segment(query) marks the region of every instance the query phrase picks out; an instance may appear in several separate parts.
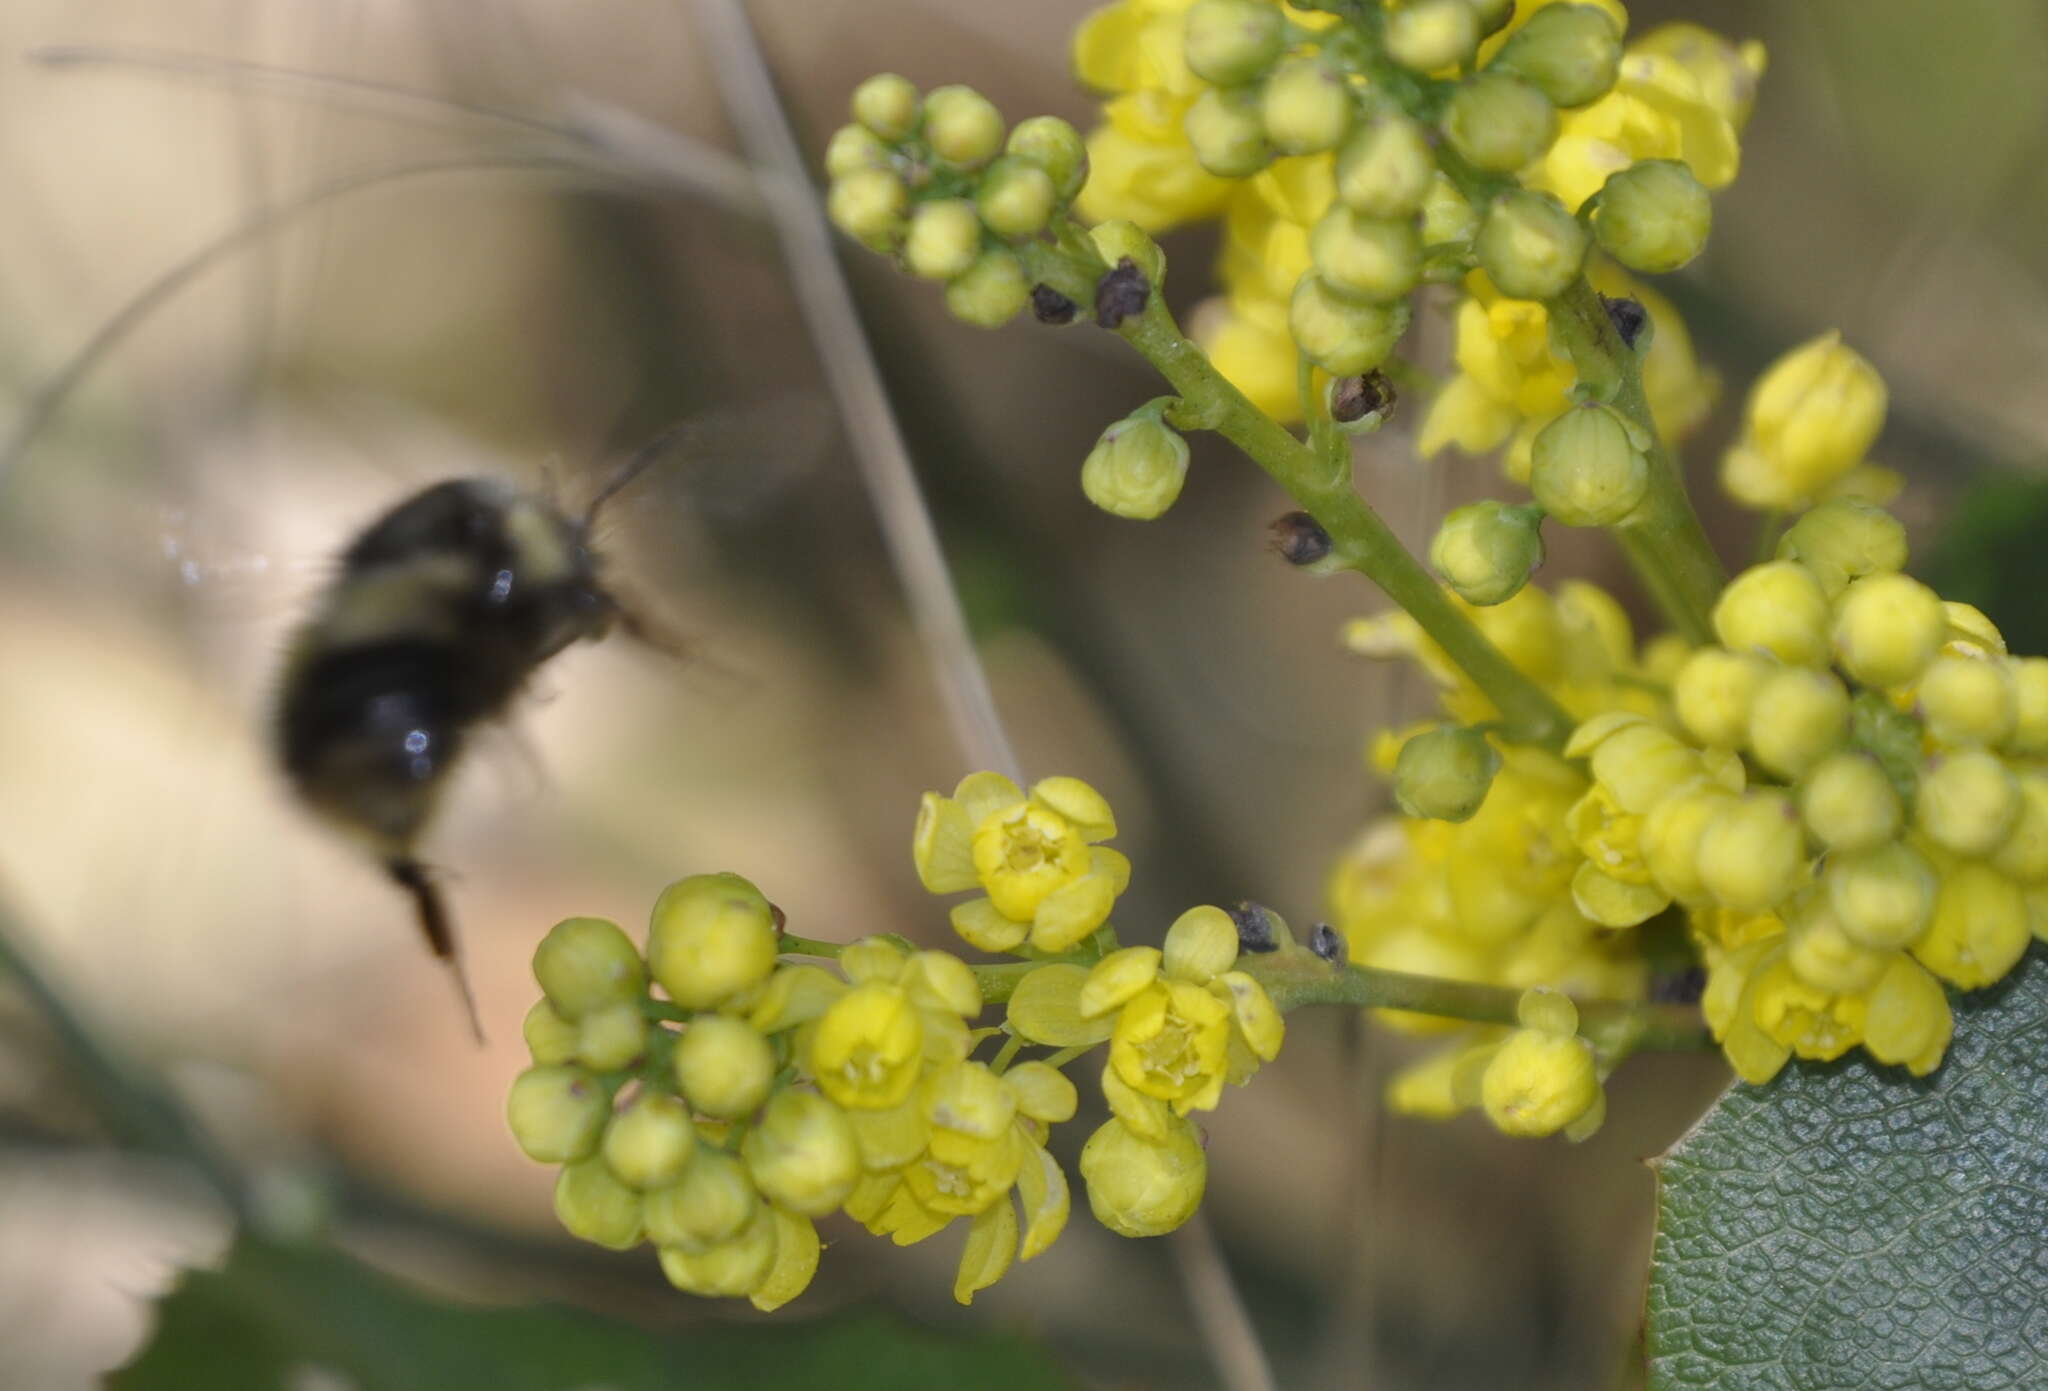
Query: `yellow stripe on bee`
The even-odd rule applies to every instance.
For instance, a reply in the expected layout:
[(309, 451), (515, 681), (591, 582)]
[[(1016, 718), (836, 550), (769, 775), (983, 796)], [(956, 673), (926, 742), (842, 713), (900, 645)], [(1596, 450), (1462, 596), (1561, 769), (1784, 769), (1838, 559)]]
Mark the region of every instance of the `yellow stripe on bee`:
[(557, 513), (530, 498), (519, 498), (508, 505), (504, 514), (504, 529), (512, 551), (515, 583), (521, 586), (545, 586), (568, 578), (574, 568), (574, 561)]
[(395, 638), (455, 635), (462, 620), (461, 603), (477, 590), (480, 582), (474, 557), (450, 553), (427, 552), (398, 563), (379, 566), (345, 579), (336, 589), (318, 623), (318, 642), (322, 647), (347, 646)]

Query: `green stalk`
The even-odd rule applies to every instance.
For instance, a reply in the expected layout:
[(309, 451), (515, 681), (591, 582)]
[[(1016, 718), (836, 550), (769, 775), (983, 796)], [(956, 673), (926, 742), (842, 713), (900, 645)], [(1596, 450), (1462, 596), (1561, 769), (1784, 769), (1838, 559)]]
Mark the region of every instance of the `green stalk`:
[(1635, 571), (1676, 630), (1696, 644), (1714, 640), (1709, 615), (1727, 576), (1690, 502), (1677, 461), (1658, 436), (1644, 389), (1640, 357), (1621, 340), (1596, 289), (1581, 275), (1561, 296), (1547, 303), (1553, 329), (1575, 365), (1581, 386), (1638, 427), (1649, 440), (1649, 486), (1643, 502), (1626, 522), (1611, 529)]
[[(1354, 965), (1340, 968), (1303, 949), (1241, 957), (1236, 967), (1259, 980), (1282, 1013), (1307, 1005), (1336, 1004), (1408, 1011), (1487, 1024), (1516, 1025), (1521, 989), (1435, 978)], [(1698, 1010), (1689, 1006), (1609, 1000), (1577, 1001), (1581, 1032), (1605, 1050), (1699, 1051), (1715, 1046)]]
[(1569, 716), (1495, 647), (1477, 628), (1354, 489), (1347, 468), (1335, 474), (1315, 452), (1255, 406), (1214, 368), (1205, 353), (1185, 338), (1156, 292), (1142, 313), (1126, 319), (1118, 330), (1175, 388), (1184, 404), (1174, 414), (1176, 424), (1221, 433), (1279, 483), (1332, 538), (1332, 561), (1366, 576), (1402, 608), (1500, 710), (1509, 738), (1560, 750), (1573, 724)]

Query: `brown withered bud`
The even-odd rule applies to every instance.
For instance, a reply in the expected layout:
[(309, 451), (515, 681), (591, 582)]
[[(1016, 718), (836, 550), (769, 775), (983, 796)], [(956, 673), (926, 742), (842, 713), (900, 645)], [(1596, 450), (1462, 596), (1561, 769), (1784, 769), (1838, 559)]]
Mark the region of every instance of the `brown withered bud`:
[(1269, 544), (1288, 563), (1298, 566), (1310, 565), (1325, 558), (1333, 547), (1328, 532), (1306, 512), (1294, 511), (1277, 518), (1268, 528)]
[(1098, 281), (1095, 304), (1096, 324), (1107, 329), (1115, 329), (1128, 317), (1142, 312), (1149, 297), (1151, 287), (1148, 279), (1131, 258), (1124, 257)]
[(1376, 369), (1362, 375), (1336, 379), (1332, 384), (1328, 400), (1332, 420), (1341, 425), (1355, 422), (1376, 413), (1383, 416), (1391, 411), (1399, 398), (1391, 380), (1381, 371)]
[(1649, 319), (1648, 311), (1643, 304), (1636, 300), (1624, 297), (1609, 297), (1602, 295), (1602, 302), (1612, 324), (1625, 345), (1631, 349), (1635, 348), (1637, 341)]
[(1071, 323), (1079, 311), (1075, 302), (1048, 285), (1042, 283), (1033, 287), (1031, 294), (1031, 304), (1034, 315), (1040, 323), (1057, 326)]

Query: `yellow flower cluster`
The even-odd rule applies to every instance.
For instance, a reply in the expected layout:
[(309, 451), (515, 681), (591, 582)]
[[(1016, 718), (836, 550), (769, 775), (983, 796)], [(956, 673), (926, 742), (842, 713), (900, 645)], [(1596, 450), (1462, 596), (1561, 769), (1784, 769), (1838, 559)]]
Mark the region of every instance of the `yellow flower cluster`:
[[(1219, 908), (1192, 909), (1168, 931), (1164, 950), (1090, 942), (1129, 877), (1124, 857), (1094, 845), (1116, 830), (1109, 804), (1084, 781), (1053, 776), (1025, 791), (986, 772), (963, 780), (953, 797), (925, 796), (912, 842), (919, 871), (934, 892), (986, 891), (952, 915), (965, 936), (1032, 959), (984, 972), (1011, 997), (1004, 1025), (973, 1029), (986, 1001), (982, 975), (955, 956), (876, 936), (835, 949), (839, 973), (781, 958), (784, 945), (819, 951), (822, 944), (784, 939), (779, 911), (737, 874), (696, 875), (671, 885), (656, 902), (644, 953), (607, 920), (570, 918), (549, 931), (533, 957), (543, 994), (524, 1024), (534, 1064), (514, 1081), (506, 1105), (512, 1135), (531, 1158), (560, 1166), (555, 1211), (571, 1234), (619, 1250), (652, 1241), (669, 1281), (693, 1295), (748, 1298), (763, 1311), (781, 1306), (807, 1288), (820, 1258), (814, 1220), (839, 1210), (901, 1246), (925, 1240), (964, 1218), (969, 1227), (953, 1290), (961, 1303), (1055, 1243), (1071, 1212), (1069, 1181), (1046, 1147), (1050, 1128), (1075, 1116), (1079, 1097), (1060, 1066), (1107, 1041), (1103, 1086), (1115, 1113), (1084, 1146), (1080, 1165), (1094, 1215), (1118, 1234), (1147, 1237), (1174, 1230), (1197, 1209), (1206, 1183), (1206, 1156), (1188, 1112), (1215, 1108), (1224, 1083), (1241, 1083), (1279, 1052), (1284, 1024), (1262, 985), (1236, 967), (1238, 928)], [(1044, 1060), (1018, 1060), (1026, 1043), (1063, 1050)], [(989, 1062), (972, 1058), (978, 1044), (1007, 1038)]]
[[(1221, 216), (1220, 295), (1196, 312), (1194, 330), (1218, 369), (1262, 409), (1284, 420), (1298, 417), (1297, 356), (1342, 376), (1384, 356), (1407, 321), (1401, 300), (1419, 280), (1455, 278), (1477, 259), (1458, 318), (1459, 372), (1424, 424), (1425, 454), (1449, 445), (1480, 453), (1528, 435), (1562, 410), (1574, 374), (1550, 349), (1541, 299), (1577, 271), (1585, 236), (1496, 195), (1505, 180), (1554, 202), (1560, 217), (1613, 190), (1591, 223), (1602, 246), (1631, 265), (1660, 271), (1684, 262), (1704, 239), (1705, 193), (1731, 181), (1764, 52), (1691, 25), (1667, 25), (1622, 47), (1627, 15), (1620, 3), (1555, 7), (1545, 0), (1440, 11), (1427, 21), (1394, 10), (1379, 28), (1259, 0), (1122, 0), (1092, 14), (1075, 36), (1075, 70), (1084, 84), (1104, 94), (1103, 121), (1088, 138), (1091, 176), (1075, 207), (1089, 219), (1127, 219), (1150, 231)], [(1676, 312), (1652, 302), (1657, 334), (1647, 371), (1660, 429), (1673, 438), (1696, 423), (1713, 400), (1714, 382), (1696, 366)], [(1684, 189), (1649, 192), (1610, 182), (1633, 169), (1682, 169)], [(1519, 299), (1504, 299), (1486, 269), (1545, 265), (1515, 278)], [(1642, 299), (1644, 292), (1611, 266), (1595, 263), (1604, 289)], [(1433, 119), (1459, 159), (1440, 170), (1423, 125)]]

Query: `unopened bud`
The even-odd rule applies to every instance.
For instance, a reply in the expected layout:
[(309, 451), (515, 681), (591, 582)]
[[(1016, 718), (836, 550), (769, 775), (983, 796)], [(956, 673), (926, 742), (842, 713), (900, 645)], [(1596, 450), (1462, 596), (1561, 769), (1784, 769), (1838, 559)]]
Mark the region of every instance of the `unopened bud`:
[(1594, 201), (1591, 217), (1595, 238), (1603, 250), (1632, 270), (1648, 273), (1674, 272), (1692, 260), (1704, 248), (1711, 224), (1711, 198), (1687, 165), (1677, 160), (1647, 160), (1610, 175)]
[(1834, 658), (1860, 684), (1879, 689), (1905, 684), (1916, 678), (1936, 656), (1948, 630), (1948, 616), (1939, 596), (1926, 586), (1902, 574), (1877, 574), (1852, 582), (1834, 603), (1832, 634)]
[(830, 139), (824, 158), (824, 169), (834, 181), (860, 170), (888, 167), (891, 151), (888, 144), (864, 126), (856, 123), (840, 127)]
[(921, 204), (913, 211), (903, 249), (903, 263), (912, 273), (927, 279), (948, 280), (965, 272), (976, 260), (982, 249), (982, 225), (974, 204), (965, 199), (935, 199)]
[(1256, 0), (1198, 0), (1187, 12), (1184, 33), (1184, 56), (1190, 70), (1206, 81), (1222, 87), (1238, 86), (1256, 78), (1279, 57), (1286, 47), (1286, 22), (1279, 7)]
[(644, 960), (618, 925), (604, 919), (583, 917), (566, 919), (552, 928), (534, 952), (533, 972), (549, 1002), (563, 1019), (573, 1021), (607, 1005), (636, 1000), (647, 988)]
[(1103, 433), (1083, 464), (1081, 479), (1083, 490), (1092, 503), (1111, 514), (1129, 519), (1150, 520), (1162, 515), (1179, 497), (1186, 475), (1190, 451), (1185, 440), (1152, 413), (1141, 412), (1116, 423)]
[(1402, 113), (1376, 115), (1357, 128), (1338, 152), (1335, 169), (1337, 197), (1344, 205), (1367, 217), (1408, 218), (1420, 211), (1438, 172), (1424, 127)]
[(1537, 87), (1511, 74), (1488, 71), (1462, 82), (1453, 93), (1442, 120), (1443, 132), (1457, 154), (1482, 171), (1508, 174), (1530, 163), (1548, 149), (1556, 135), (1557, 119), (1555, 107)]
[(860, 83), (853, 92), (850, 105), (853, 119), (881, 139), (892, 143), (903, 139), (915, 130), (920, 116), (920, 102), (917, 87), (907, 79), (895, 74), (884, 73), (873, 76)]
[(1417, 284), (1422, 270), (1422, 242), (1414, 219), (1382, 219), (1363, 216), (1340, 204), (1333, 204), (1313, 228), (1310, 243), (1311, 257), (1324, 282), (1338, 292), (1373, 301), (1388, 301), (1406, 296)]
[(1583, 228), (1553, 195), (1526, 189), (1513, 189), (1494, 199), (1474, 241), (1474, 252), (1481, 266), (1503, 294), (1515, 298), (1546, 300), (1563, 292), (1580, 273), (1588, 244)]
[(1797, 561), (1813, 572), (1831, 598), (1841, 593), (1851, 581), (1873, 574), (1896, 572), (1904, 567), (1908, 553), (1905, 529), (1888, 511), (1861, 499), (1836, 499), (1821, 503), (1801, 517), (1778, 542), (1778, 559)]
[(692, 875), (665, 888), (653, 909), (648, 952), (652, 974), (675, 1003), (687, 1009), (710, 1009), (766, 978), (774, 968), (779, 942), (771, 907), (753, 884), (735, 873)]
[(1520, 591), (1544, 560), (1545, 550), (1540, 531), (1541, 508), (1513, 506), (1489, 499), (1455, 509), (1446, 516), (1433, 539), (1429, 554), (1431, 565), (1450, 588), (1469, 603), (1486, 606), (1502, 603)]
[(1335, 148), (1347, 134), (1353, 114), (1353, 99), (1342, 71), (1314, 57), (1286, 59), (1275, 66), (1262, 88), (1262, 109), (1268, 140), (1282, 153), (1296, 155), (1314, 154)]
[(829, 189), (827, 211), (835, 226), (871, 250), (886, 253), (894, 250), (903, 238), (907, 226), (906, 215), (909, 205), (909, 191), (901, 178), (888, 168), (859, 169), (837, 179)]
[(1009, 156), (995, 160), (981, 176), (974, 199), (983, 224), (995, 234), (1011, 241), (1033, 237), (1045, 229), (1057, 203), (1054, 181), (1046, 171), (1021, 157)]
[(1289, 305), (1289, 333), (1303, 353), (1333, 375), (1348, 376), (1366, 373), (1384, 363), (1409, 324), (1409, 307), (1405, 299), (1379, 305), (1354, 301), (1333, 290), (1317, 274), (1309, 273), (1299, 279)]
[(1560, 521), (1569, 526), (1613, 526), (1625, 520), (1640, 503), (1648, 488), (1649, 472), (1647, 457), (1637, 448), (1629, 428), (1611, 409), (1593, 403), (1571, 408), (1537, 434), (1532, 446), (1530, 486), (1538, 504)]
[(1488, 69), (1512, 73), (1535, 85), (1556, 106), (1568, 108), (1585, 105), (1606, 94), (1615, 84), (1622, 55), (1621, 35), (1611, 16), (1592, 4), (1554, 4), (1535, 11), (1518, 31), (1511, 36), (1490, 63)]
[(983, 252), (969, 268), (948, 282), (944, 294), (947, 311), (961, 321), (983, 328), (999, 328), (1020, 312), (1031, 297), (1031, 288), (1019, 257), (1007, 248), (995, 247)]
[(1307, 512), (1295, 511), (1283, 515), (1269, 526), (1269, 540), (1274, 550), (1290, 564), (1298, 566), (1312, 565), (1325, 559), (1331, 551), (1332, 543), (1328, 532)]
[(924, 136), (935, 157), (962, 170), (978, 168), (993, 158), (1002, 147), (1005, 125), (995, 105), (971, 87), (959, 84), (937, 88), (927, 96), (924, 106)]
[(1059, 202), (1063, 205), (1075, 197), (1086, 182), (1088, 170), (1085, 142), (1073, 125), (1056, 116), (1043, 115), (1026, 118), (1013, 128), (1006, 143), (1008, 153), (1038, 166), (1052, 178)]
[(1442, 726), (1414, 735), (1402, 745), (1393, 773), (1393, 794), (1404, 813), (1414, 817), (1454, 822), (1466, 821), (1480, 809), (1502, 760), (1486, 736), (1473, 729)]
[(1470, 59), (1480, 39), (1478, 17), (1466, 0), (1411, 0), (1386, 15), (1383, 40), (1388, 56), (1403, 67), (1425, 74), (1460, 65)]
[[(1265, 168), (1275, 156), (1266, 132), (1260, 95), (1250, 88), (1214, 88), (1206, 89), (1188, 108), (1183, 123), (1189, 146), (1199, 164), (1210, 173), (1225, 178), (1246, 178)], [(1279, 11), (1258, 6), (1269, 13), (1277, 15)]]

